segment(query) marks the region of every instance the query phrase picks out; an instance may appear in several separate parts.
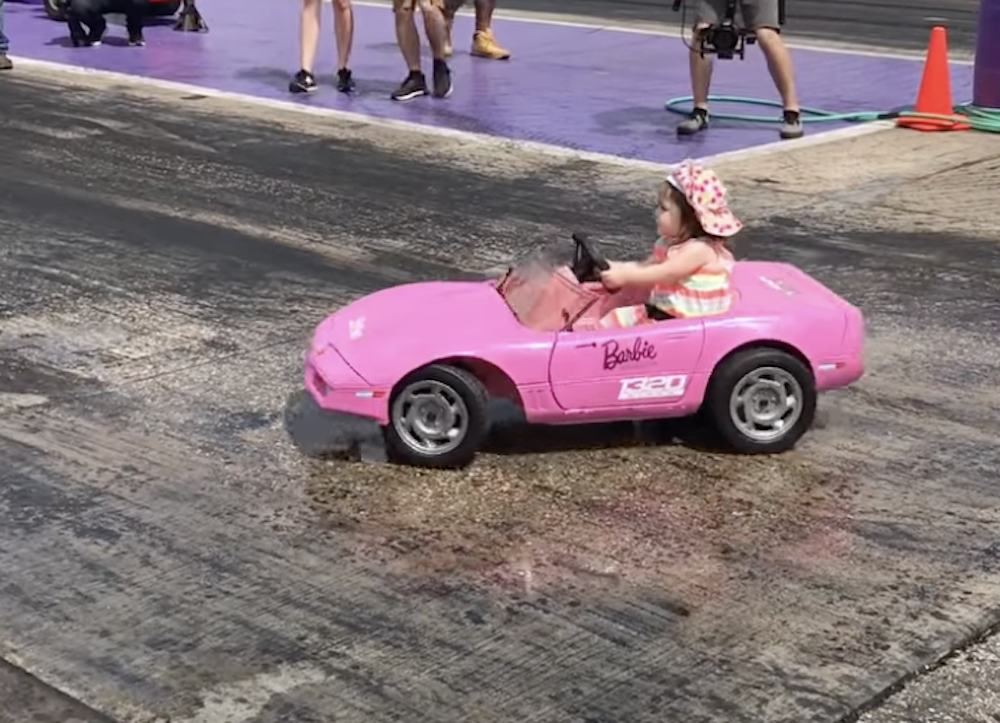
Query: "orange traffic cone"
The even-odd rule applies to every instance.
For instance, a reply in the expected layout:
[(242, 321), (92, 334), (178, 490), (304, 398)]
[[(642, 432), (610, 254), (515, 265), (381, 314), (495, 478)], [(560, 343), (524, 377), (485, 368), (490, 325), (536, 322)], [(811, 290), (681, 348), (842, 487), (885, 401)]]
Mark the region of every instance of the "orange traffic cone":
[(914, 112), (931, 114), (950, 117), (954, 120), (929, 118), (897, 118), (897, 125), (921, 131), (966, 130), (970, 128), (969, 124), (962, 122), (965, 117), (955, 113), (951, 89), (946, 28), (937, 26), (932, 29), (922, 77)]

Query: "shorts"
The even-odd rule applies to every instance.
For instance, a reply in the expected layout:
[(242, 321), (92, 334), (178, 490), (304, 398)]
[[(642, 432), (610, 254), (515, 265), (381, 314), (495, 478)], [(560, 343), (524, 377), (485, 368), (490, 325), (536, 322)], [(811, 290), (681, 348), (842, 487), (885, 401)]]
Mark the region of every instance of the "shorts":
[[(736, 0), (736, 25), (754, 31), (763, 28), (767, 28), (780, 31), (779, 16), (779, 0)], [(724, 19), (726, 12), (727, 0), (697, 0), (695, 25), (716, 25)]]
[(443, 9), (444, 1), (442, 0), (393, 0), (393, 6), (395, 11), (402, 10), (411, 11), (415, 9), (415, 6), (419, 6), (425, 3), (437, 9)]

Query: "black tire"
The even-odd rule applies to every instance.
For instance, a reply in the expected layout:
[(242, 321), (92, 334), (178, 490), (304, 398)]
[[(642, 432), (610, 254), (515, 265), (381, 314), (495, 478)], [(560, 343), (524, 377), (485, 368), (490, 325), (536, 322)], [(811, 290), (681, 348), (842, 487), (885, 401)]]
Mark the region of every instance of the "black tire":
[(66, 20), (66, 5), (65, 0), (44, 0), (44, 6), (47, 16), (52, 20), (63, 22)]
[[(728, 445), (736, 451), (747, 454), (777, 454), (793, 448), (813, 423), (816, 411), (817, 395), (814, 376), (808, 366), (792, 354), (775, 348), (757, 347), (740, 351), (724, 360), (715, 370), (710, 384), (706, 409), (714, 425)], [(761, 402), (761, 407), (773, 404), (773, 411), (786, 410), (785, 426), (766, 434), (758, 428), (764, 424), (753, 424), (753, 412), (733, 399), (737, 389), (751, 383), (755, 376), (762, 377), (757, 386), (758, 396), (753, 396), (754, 408), (763, 420), (768, 408), (757, 408), (757, 401)], [(794, 397), (796, 409), (790, 410), (788, 400)]]
[[(388, 457), (392, 461), (414, 466), (448, 468), (463, 467), (471, 463), (489, 432), (488, 394), (483, 384), (473, 375), (462, 369), (448, 365), (434, 364), (414, 371), (396, 385), (389, 402), (389, 423), (383, 427)], [(408, 432), (401, 416), (411, 392), (420, 386), (425, 386), (461, 402), (459, 417), (463, 426), (460, 438), (442, 450), (421, 450), (416, 445), (414, 435)]]
[(152, 17), (170, 17), (176, 14), (179, 10), (181, 6), (180, 0), (173, 2), (169, 2), (149, 3), (149, 15)]

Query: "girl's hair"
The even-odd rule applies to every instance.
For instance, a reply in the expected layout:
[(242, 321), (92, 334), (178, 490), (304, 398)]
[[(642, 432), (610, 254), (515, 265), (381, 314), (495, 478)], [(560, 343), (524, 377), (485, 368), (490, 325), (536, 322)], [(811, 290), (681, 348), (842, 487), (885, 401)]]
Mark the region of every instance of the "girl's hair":
[(681, 211), (681, 220), (684, 239), (702, 239), (709, 242), (720, 244), (732, 251), (729, 239), (710, 235), (706, 233), (701, 224), (694, 209), (682, 192), (665, 180), (660, 186), (659, 197), (660, 203), (669, 198), (673, 200)]

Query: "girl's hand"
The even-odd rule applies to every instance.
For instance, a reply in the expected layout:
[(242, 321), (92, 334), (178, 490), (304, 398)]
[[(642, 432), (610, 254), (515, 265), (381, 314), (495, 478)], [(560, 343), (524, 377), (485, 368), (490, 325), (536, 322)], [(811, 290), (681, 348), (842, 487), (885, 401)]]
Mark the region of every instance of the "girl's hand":
[(632, 262), (609, 262), (609, 268), (601, 272), (601, 279), (604, 286), (610, 290), (616, 290), (628, 284), (632, 271), (637, 265)]

